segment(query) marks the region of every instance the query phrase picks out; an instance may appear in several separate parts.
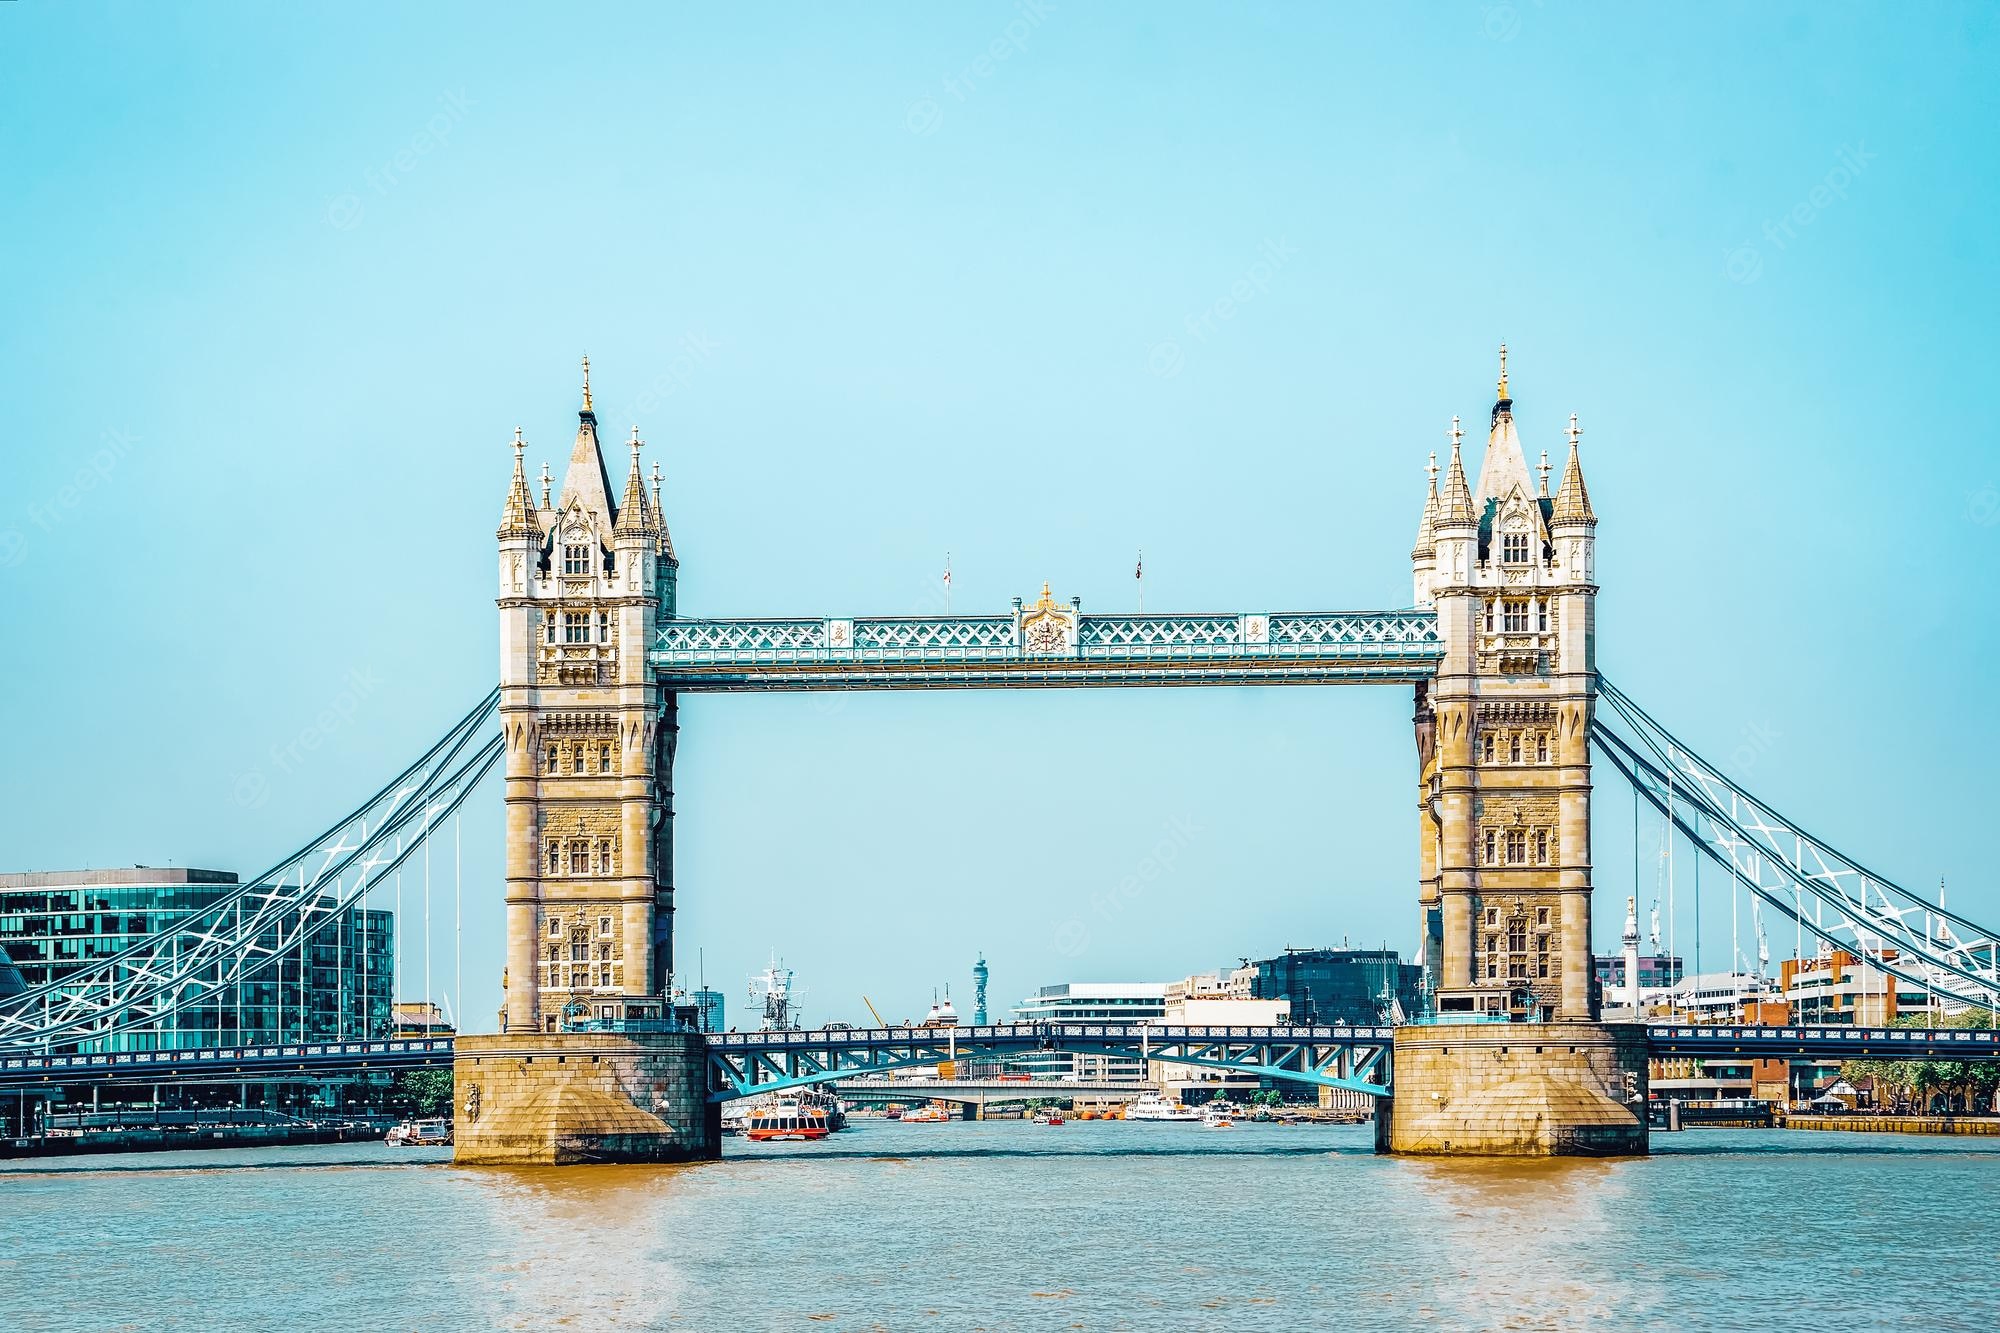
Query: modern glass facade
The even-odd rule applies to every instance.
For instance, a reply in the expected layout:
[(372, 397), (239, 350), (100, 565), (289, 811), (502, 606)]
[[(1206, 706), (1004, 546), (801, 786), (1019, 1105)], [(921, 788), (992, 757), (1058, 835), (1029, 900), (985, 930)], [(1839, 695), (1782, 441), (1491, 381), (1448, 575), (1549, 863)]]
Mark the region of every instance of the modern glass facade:
[(1304, 1024), (1378, 1024), (1414, 1020), (1421, 1007), (1421, 966), (1403, 963), (1395, 950), (1331, 949), (1299, 949), (1256, 963), (1250, 992), (1255, 999), (1290, 1001), (1292, 1022)]
[[(1165, 1015), (1165, 983), (1066, 983), (1043, 987), (1014, 1008), (1017, 1022), (1158, 1021)], [(1116, 1056), (1059, 1052), (1038, 1052), (1011, 1060), (1011, 1068), (1038, 1077), (1076, 1078), (1081, 1080), (1145, 1083), (1148, 1076), (1146, 1061)]]
[[(392, 913), (357, 909), (320, 929), (309, 941), (288, 950), (249, 979), (199, 999), (174, 1015), (163, 1030), (120, 1033), (91, 1049), (130, 1050), (278, 1042), (377, 1039), (390, 1032), (394, 949)], [(0, 874), (0, 945), (28, 987), (61, 982), (87, 964), (118, 952), (220, 902), (239, 887), (234, 873), (194, 869), (137, 867), (117, 870)]]

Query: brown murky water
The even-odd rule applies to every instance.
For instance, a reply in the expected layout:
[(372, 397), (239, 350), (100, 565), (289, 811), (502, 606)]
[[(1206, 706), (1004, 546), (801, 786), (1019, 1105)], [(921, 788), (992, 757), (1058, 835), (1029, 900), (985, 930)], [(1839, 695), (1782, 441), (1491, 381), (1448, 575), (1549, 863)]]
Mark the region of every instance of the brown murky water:
[(1887, 1136), (1710, 1131), (1657, 1136), (1650, 1160), (1509, 1165), (1376, 1159), (1366, 1129), (1000, 1123), (923, 1125), (866, 1122), (819, 1145), (730, 1146), (725, 1162), (697, 1167), (460, 1171), (435, 1152), (359, 1146), (77, 1159), (0, 1166), (0, 1327), (24, 1329), (1172, 1329), (1968, 1329), (2000, 1328), (2000, 1143)]

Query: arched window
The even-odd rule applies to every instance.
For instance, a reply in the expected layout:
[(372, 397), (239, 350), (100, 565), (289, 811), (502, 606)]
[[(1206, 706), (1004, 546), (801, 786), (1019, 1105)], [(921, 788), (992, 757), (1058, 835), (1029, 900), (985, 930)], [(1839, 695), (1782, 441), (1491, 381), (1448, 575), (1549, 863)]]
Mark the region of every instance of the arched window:
[(1496, 863), (1496, 830), (1489, 829), (1485, 831), (1484, 848), (1484, 860), (1486, 864), (1491, 865)]
[[(1547, 865), (1548, 857), (1548, 835), (1546, 830), (1537, 830), (1535, 836), (1535, 863), (1539, 865)], [(1547, 922), (1544, 914), (1544, 924)]]
[[(548, 873), (553, 874), (559, 873), (561, 869), (559, 843), (552, 839), (547, 842), (547, 853)], [(551, 925), (552, 929), (558, 924), (552, 920)]]
[(1526, 533), (1509, 532), (1502, 535), (1502, 559), (1504, 563), (1517, 564), (1526, 563), (1528, 559), (1528, 537)]
[(1511, 633), (1522, 633), (1528, 630), (1528, 603), (1524, 600), (1509, 600), (1504, 605), (1504, 630)]
[(588, 843), (582, 840), (576, 840), (569, 843), (569, 860), (570, 874), (578, 876), (589, 874), (589, 862)]
[(561, 934), (561, 918), (552, 916), (549, 920), (549, 935), (553, 938), (559, 938)]
[(1521, 763), (1522, 752), (1521, 747), (1521, 737), (1519, 733), (1514, 733), (1510, 735), (1509, 750), (1509, 763)]
[(558, 773), (559, 769), (560, 751), (559, 747), (553, 743), (547, 747), (546, 756), (546, 772), (552, 775)]
[(1490, 600), (1485, 603), (1484, 626), (1486, 632), (1491, 633), (1495, 627), (1495, 603)]
[(1536, 763), (1546, 763), (1548, 758), (1548, 746), (1546, 734), (1538, 734), (1536, 742)]
[(581, 776), (585, 771), (585, 747), (580, 744), (572, 747), (570, 761), (570, 773)]
[(608, 774), (612, 772), (612, 751), (610, 745), (601, 745), (599, 749), (598, 762), (598, 773), (603, 774)]
[(1495, 757), (1495, 741), (1492, 733), (1488, 732), (1483, 735), (1482, 757), (1485, 762), (1492, 762)]
[(610, 639), (611, 619), (608, 611), (598, 611), (597, 616), (597, 639), (599, 643), (609, 643)]
[(587, 575), (591, 572), (589, 548), (587, 544), (569, 544), (564, 546), (563, 571), (565, 575)]
[(1549, 607), (1546, 599), (1538, 599), (1536, 603), (1537, 611), (1537, 632), (1547, 632), (1549, 627)]
[(612, 844), (609, 840), (601, 840), (598, 844), (598, 856), (599, 872), (606, 875), (612, 874), (614, 870)]

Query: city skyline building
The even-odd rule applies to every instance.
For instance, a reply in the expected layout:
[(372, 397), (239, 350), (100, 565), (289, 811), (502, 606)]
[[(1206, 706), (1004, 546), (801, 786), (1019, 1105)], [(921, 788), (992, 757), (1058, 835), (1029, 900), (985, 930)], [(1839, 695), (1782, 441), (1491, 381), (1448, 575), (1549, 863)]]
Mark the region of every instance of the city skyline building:
[[(1044, 986), (1014, 1006), (1017, 1022), (1077, 1022), (1098, 1021), (1139, 1022), (1162, 1019), (1166, 1011), (1166, 983), (1067, 982)], [(1036, 1077), (1073, 1077), (1086, 1080), (1142, 1083), (1148, 1080), (1147, 1064), (1143, 1060), (1111, 1055), (1064, 1052), (1037, 1052), (1012, 1061), (1013, 1068)]]

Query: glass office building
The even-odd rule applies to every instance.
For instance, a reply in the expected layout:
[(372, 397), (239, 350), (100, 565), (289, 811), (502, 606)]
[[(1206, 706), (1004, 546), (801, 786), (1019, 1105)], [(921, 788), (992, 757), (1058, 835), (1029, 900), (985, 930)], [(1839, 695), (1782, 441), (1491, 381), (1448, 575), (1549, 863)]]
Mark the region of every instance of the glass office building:
[(1397, 951), (1384, 949), (1289, 949), (1281, 956), (1256, 962), (1250, 991), (1255, 999), (1289, 1000), (1291, 1020), (1301, 1024), (1372, 1025), (1410, 1021), (1420, 1012), (1422, 967), (1403, 963)]
[[(356, 908), (321, 928), (309, 941), (289, 948), (252, 977), (196, 999), (170, 1017), (159, 1030), (119, 1033), (90, 1049), (131, 1050), (281, 1042), (379, 1039), (390, 1033), (394, 958), (393, 913)], [(115, 954), (221, 902), (239, 887), (234, 873), (193, 869), (136, 867), (131, 869), (0, 874), (0, 946), (27, 987), (62, 982), (89, 963)]]

